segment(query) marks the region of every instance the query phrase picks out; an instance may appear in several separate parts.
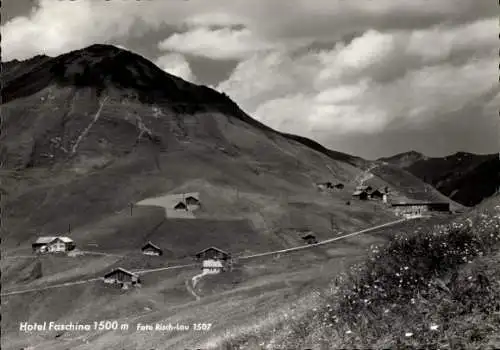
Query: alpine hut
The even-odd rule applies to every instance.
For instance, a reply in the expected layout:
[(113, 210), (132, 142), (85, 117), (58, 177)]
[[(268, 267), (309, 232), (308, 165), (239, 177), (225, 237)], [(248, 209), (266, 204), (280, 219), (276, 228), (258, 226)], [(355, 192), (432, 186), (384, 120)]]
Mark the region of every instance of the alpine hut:
[(152, 242), (149, 241), (141, 248), (142, 254), (146, 255), (157, 256), (161, 256), (163, 253), (163, 251), (157, 246), (152, 243)]
[(119, 267), (104, 275), (104, 283), (111, 284), (117, 284), (121, 285), (123, 289), (127, 289), (131, 286), (135, 286), (140, 284), (140, 279), (138, 275), (134, 273)]
[(188, 210), (187, 207), (187, 205), (183, 202), (181, 201), (177, 203), (174, 207), (175, 210)]
[(306, 235), (301, 238), (308, 244), (314, 244), (318, 243), (317, 238), (316, 240), (316, 236), (310, 233)]
[(192, 196), (188, 196), (187, 198), (186, 196), (185, 202), (187, 206), (199, 206), (201, 204), (200, 201), (196, 197)]

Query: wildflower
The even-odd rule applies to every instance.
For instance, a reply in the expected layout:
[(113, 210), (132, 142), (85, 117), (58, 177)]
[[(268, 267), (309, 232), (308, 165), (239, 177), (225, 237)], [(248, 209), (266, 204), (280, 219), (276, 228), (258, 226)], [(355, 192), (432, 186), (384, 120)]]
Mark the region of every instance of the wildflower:
[(412, 334), (414, 333), (409, 332), (405, 333), (406, 338), (407, 337), (410, 337), (414, 335)]
[(352, 332), (353, 331), (350, 330), (346, 331), (346, 334), (352, 334)]
[(411, 304), (415, 304), (415, 300), (413, 297), (411, 300)]
[(438, 329), (439, 326), (435, 324), (431, 324), (430, 326), (430, 330), (434, 330), (433, 331)]

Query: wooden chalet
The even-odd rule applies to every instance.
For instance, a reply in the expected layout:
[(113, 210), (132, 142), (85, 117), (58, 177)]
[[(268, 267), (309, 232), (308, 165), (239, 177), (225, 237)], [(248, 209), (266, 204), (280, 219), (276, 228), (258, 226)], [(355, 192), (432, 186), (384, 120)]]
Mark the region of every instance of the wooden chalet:
[(72, 251), (76, 246), (74, 242), (71, 238), (63, 236), (44, 236), (38, 238), (32, 245), (33, 252), (39, 253), (50, 252), (48, 253), (65, 252)]
[(140, 284), (140, 279), (138, 275), (125, 269), (119, 267), (104, 275), (104, 283), (111, 284), (118, 284), (125, 288), (132, 285), (133, 286)]
[(159, 256), (163, 255), (163, 251), (157, 246), (152, 243), (153, 242), (148, 241), (141, 249), (142, 253), (145, 255)]

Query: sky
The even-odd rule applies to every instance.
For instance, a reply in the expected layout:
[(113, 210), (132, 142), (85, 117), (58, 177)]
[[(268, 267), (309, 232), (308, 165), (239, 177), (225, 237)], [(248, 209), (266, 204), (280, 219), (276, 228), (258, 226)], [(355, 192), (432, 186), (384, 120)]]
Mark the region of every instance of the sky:
[(249, 115), (278, 130), (309, 137), (332, 149), (371, 159), (413, 150), (432, 156), (443, 156), (460, 151), (479, 153), (496, 153), (500, 151), (500, 105), (498, 42), (499, 24), (497, 3), (490, 0), (133, 0), (3, 0), (2, 5), (1, 31), (2, 61), (27, 59), (37, 54), (56, 55), (97, 43), (108, 43), (139, 53), (166, 71), (197, 84), (204, 84), (226, 93)]

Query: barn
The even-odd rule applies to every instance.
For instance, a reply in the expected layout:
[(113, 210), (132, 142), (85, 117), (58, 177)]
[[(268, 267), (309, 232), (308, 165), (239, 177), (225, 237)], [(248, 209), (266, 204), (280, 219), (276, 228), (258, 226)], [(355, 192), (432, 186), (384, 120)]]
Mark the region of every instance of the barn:
[(117, 268), (104, 275), (104, 283), (109, 284), (119, 284), (125, 289), (132, 285), (133, 286), (140, 284), (140, 280), (138, 275), (122, 268)]
[(157, 246), (152, 243), (152, 242), (149, 241), (141, 248), (142, 254), (147, 255), (157, 256), (161, 256), (163, 253), (163, 251)]

